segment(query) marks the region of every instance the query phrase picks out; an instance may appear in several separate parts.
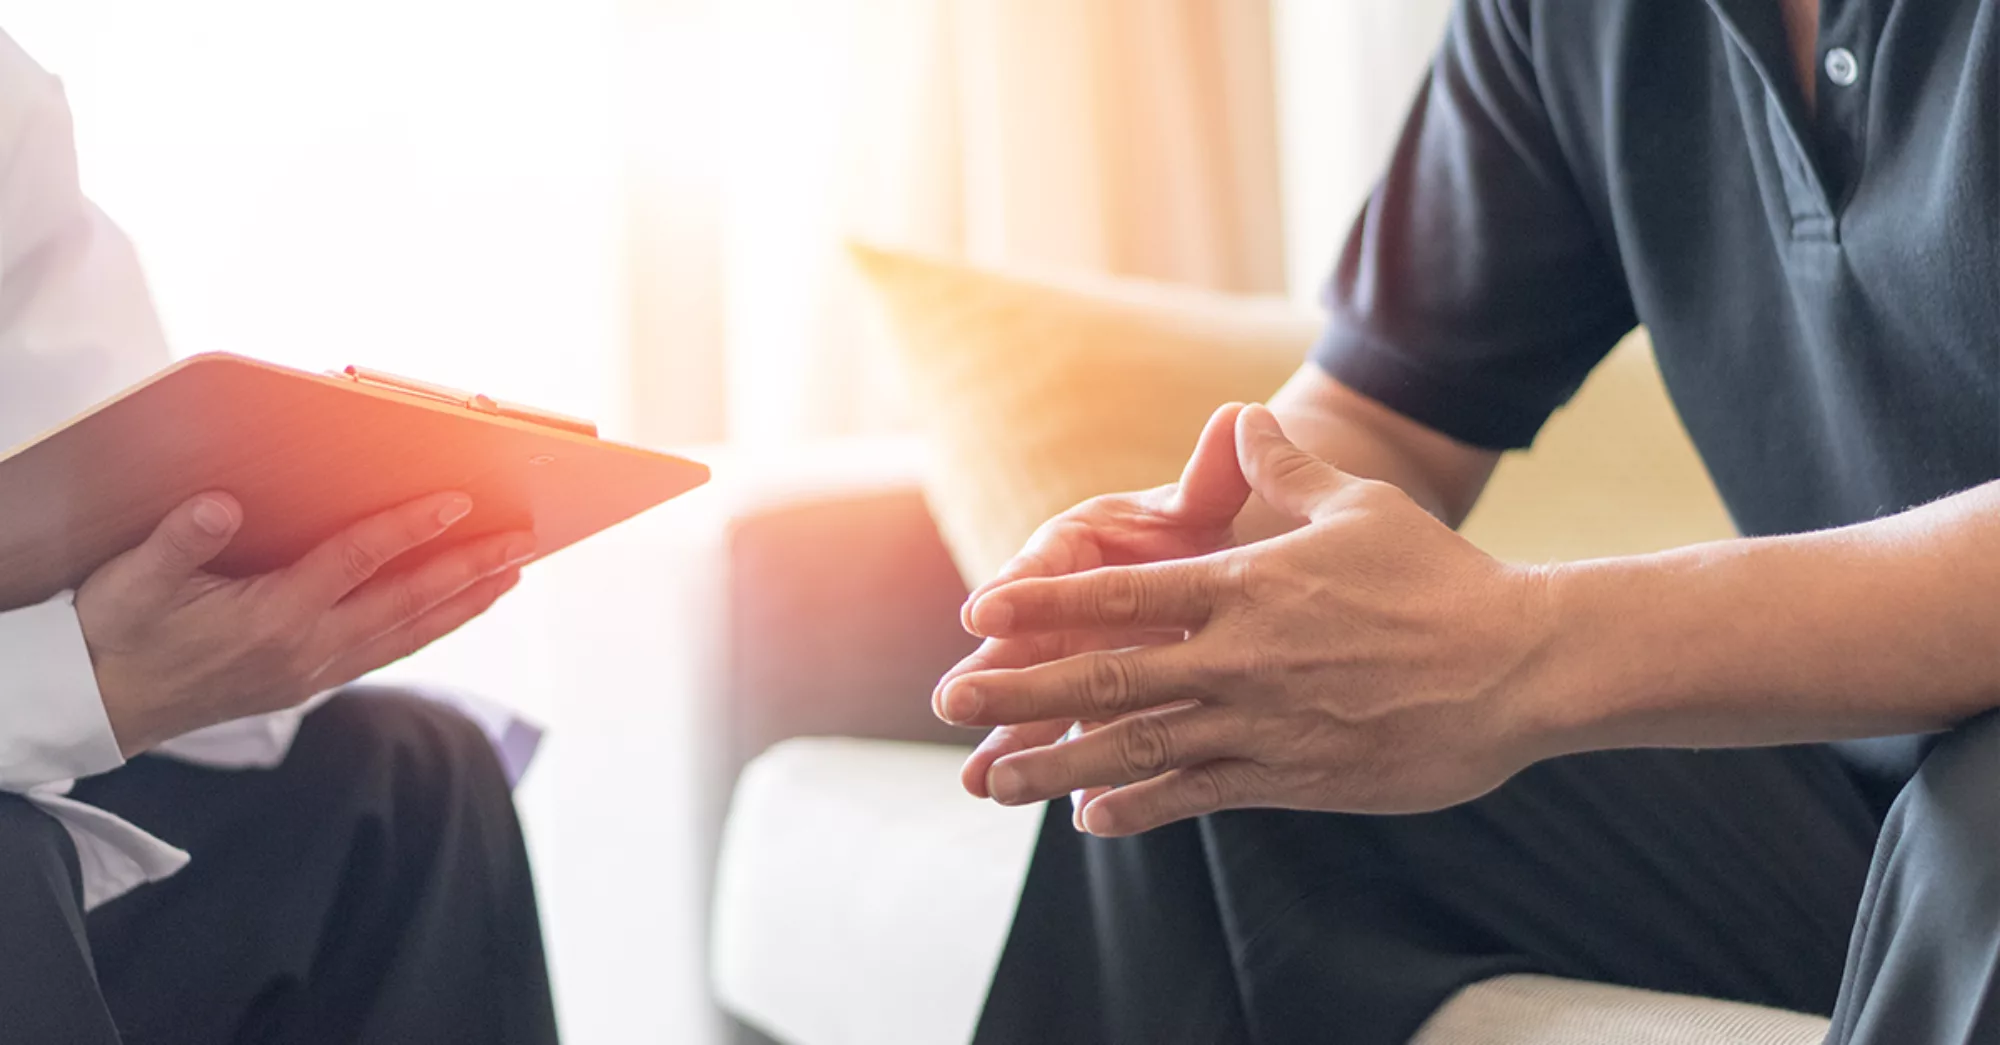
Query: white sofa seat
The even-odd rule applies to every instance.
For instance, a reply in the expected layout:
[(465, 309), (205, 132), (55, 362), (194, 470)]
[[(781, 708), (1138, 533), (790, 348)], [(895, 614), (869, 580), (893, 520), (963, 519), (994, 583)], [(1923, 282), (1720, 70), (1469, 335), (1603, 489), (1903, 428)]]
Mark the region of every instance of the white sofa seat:
[(718, 855), (711, 942), (713, 986), (723, 1007), (787, 1045), (943, 1045), (969, 1041), (1013, 916), (1040, 822), (1039, 809), (1003, 807), (970, 799), (955, 783), (964, 751), (940, 745), (816, 737), (779, 743), (752, 762), (739, 779)]
[[(967, 798), (956, 783), (963, 750), (933, 745), (831, 738), (788, 741), (756, 758), (739, 782), (725, 831), (717, 877), (711, 959), (716, 994), (728, 1010), (788, 1045), (946, 1045), (969, 1041), (1017, 903), (1039, 825), (1040, 809), (1007, 809)], [(1535, 976), (1507, 976), (1462, 991), (1422, 1028), (1411, 1045), (1819, 1045), (1828, 1027), (1822, 1018), (1734, 1003)]]

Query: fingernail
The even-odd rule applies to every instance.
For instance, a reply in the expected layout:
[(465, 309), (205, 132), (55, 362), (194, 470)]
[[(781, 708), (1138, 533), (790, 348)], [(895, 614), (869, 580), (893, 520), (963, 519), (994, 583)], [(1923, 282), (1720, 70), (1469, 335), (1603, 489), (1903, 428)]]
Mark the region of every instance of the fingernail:
[(1086, 807), (1081, 816), (1083, 830), (1093, 835), (1105, 835), (1113, 831), (1115, 825), (1103, 802), (1095, 802)]
[(437, 517), (440, 524), (449, 527), (462, 519), (472, 510), (472, 503), (470, 499), (462, 495), (453, 495), (441, 506)]
[(996, 765), (989, 772), (988, 789), (994, 800), (1003, 805), (1018, 805), (1026, 791), (1027, 783), (1022, 773), (1015, 767), (1008, 765)]
[(1005, 632), (1011, 625), (1014, 615), (1013, 608), (1002, 598), (988, 597), (980, 600), (972, 609), (971, 617), (974, 635), (986, 637)]
[(948, 686), (944, 693), (942, 703), (943, 717), (948, 723), (963, 723), (978, 715), (981, 705), (981, 698), (974, 686), (962, 683)]
[(537, 545), (534, 538), (523, 536), (511, 539), (505, 546), (504, 551), (507, 566), (517, 565), (533, 557), (536, 551)]
[(1086, 792), (1080, 789), (1070, 792), (1070, 800), (1072, 804), (1072, 825), (1075, 830), (1080, 833), (1084, 832), (1083, 811), (1083, 800)]
[(221, 503), (212, 499), (204, 499), (195, 505), (192, 511), (193, 520), (201, 529), (212, 536), (223, 536), (229, 531), (234, 521), (232, 513)]
[(944, 719), (945, 715), (942, 700), (945, 691), (956, 678), (963, 673), (953, 672), (941, 678), (934, 687), (930, 699), (930, 706), (935, 717)]

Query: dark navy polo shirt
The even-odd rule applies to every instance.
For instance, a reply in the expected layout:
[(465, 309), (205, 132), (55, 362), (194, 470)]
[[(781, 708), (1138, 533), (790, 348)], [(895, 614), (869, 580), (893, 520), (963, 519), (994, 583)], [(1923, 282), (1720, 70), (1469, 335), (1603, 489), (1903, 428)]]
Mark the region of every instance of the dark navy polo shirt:
[(2000, 477), (2000, 0), (1822, 0), (1815, 113), (1806, 107), (1775, 0), (1462, 0), (1385, 175), (1352, 233), (1326, 293), (1332, 319), (1314, 354), (1323, 369), (1360, 392), (1466, 443), (1493, 448), (1523, 447), (1622, 334), (1645, 323), (1673, 400), (1739, 526), (1747, 535), (1803, 531), (1887, 515)]

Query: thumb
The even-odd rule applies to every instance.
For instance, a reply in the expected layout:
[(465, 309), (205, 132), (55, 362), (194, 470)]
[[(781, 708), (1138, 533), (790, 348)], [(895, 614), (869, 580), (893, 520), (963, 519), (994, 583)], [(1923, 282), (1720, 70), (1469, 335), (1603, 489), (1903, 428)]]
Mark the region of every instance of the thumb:
[(1237, 421), (1236, 446), (1240, 466), (1252, 490), (1275, 509), (1301, 520), (1313, 519), (1351, 479), (1345, 473), (1295, 445), (1283, 432), (1276, 417), (1264, 405), (1254, 404), (1242, 409)]
[(200, 495), (174, 509), (131, 556), (139, 582), (165, 591), (177, 588), (225, 549), (240, 527), (242, 516), (240, 505), (227, 494), (213, 492)]
[(1191, 522), (1224, 524), (1234, 520), (1248, 500), (1250, 488), (1238, 461), (1236, 431), (1242, 404), (1230, 403), (1219, 408), (1207, 423), (1175, 489), (1174, 510)]

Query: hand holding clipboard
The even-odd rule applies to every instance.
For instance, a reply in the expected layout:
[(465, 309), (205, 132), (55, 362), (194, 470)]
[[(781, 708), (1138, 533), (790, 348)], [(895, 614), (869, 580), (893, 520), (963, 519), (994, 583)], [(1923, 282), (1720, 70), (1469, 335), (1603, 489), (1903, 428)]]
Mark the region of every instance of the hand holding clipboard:
[[(78, 610), (122, 748), (132, 752), (188, 728), (294, 702), (319, 689), (398, 657), (477, 613), (511, 583), (512, 570), (705, 482), (708, 470), (694, 462), (597, 439), (573, 419), (552, 419), (430, 386), (313, 374), (233, 356), (211, 355), (187, 359), (0, 459), (0, 610), (29, 606), (79, 585)], [(235, 694), (227, 679), (271, 675)]]

